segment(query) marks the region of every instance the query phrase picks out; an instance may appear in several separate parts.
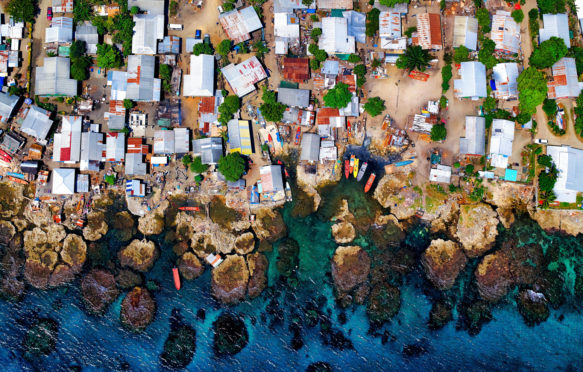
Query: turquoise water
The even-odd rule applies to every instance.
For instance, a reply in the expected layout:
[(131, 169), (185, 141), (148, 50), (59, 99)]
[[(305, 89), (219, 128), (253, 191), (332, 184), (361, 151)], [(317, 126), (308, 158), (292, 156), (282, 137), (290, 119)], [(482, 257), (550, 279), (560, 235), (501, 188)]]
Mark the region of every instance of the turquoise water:
[[(170, 246), (165, 244), (162, 236), (157, 238), (163, 253), (147, 277), (160, 283), (161, 289), (154, 293), (158, 307), (155, 321), (141, 334), (131, 333), (120, 327), (119, 316), (121, 295), (102, 317), (87, 315), (83, 308), (77, 281), (68, 287), (47, 291), (30, 290), (21, 303), (1, 302), (0, 359), (4, 370), (67, 370), (72, 367), (80, 367), (86, 370), (136, 370), (151, 371), (163, 369), (159, 361), (170, 326), (171, 313), (176, 308), (197, 333), (196, 352), (187, 369), (193, 371), (304, 370), (311, 362), (326, 361), (336, 370), (488, 370), (527, 369), (548, 370), (583, 369), (583, 324), (580, 312), (580, 302), (568, 294), (574, 287), (574, 271), (583, 252), (581, 239), (556, 235), (547, 235), (528, 219), (520, 219), (511, 230), (502, 232), (499, 241), (518, 236), (523, 243), (538, 242), (548, 251), (552, 246), (561, 247), (558, 256), (568, 269), (565, 282), (566, 301), (559, 309), (552, 309), (549, 319), (538, 326), (527, 327), (519, 314), (512, 294), (493, 307), (493, 320), (483, 325), (480, 334), (471, 337), (467, 331), (456, 329), (457, 311), (453, 320), (440, 330), (434, 331), (427, 327), (428, 316), (435, 293), (428, 285), (418, 265), (398, 282), (402, 297), (400, 310), (390, 323), (374, 332), (384, 337), (370, 335), (365, 306), (355, 306), (342, 310), (336, 305), (329, 270), (329, 260), (336, 247), (330, 236), (330, 222), (322, 218), (322, 213), (295, 219), (291, 217), (291, 207), (287, 206), (283, 211), (290, 237), (296, 240), (300, 247), (297, 285), (290, 285), (279, 277), (275, 264), (278, 254), (278, 242), (270, 254), (269, 286), (259, 298), (231, 307), (220, 306), (210, 295), (210, 270), (193, 282), (183, 282), (183, 289), (178, 292), (174, 289), (170, 272), (175, 259)], [(214, 357), (212, 347), (212, 323), (224, 310), (242, 315), (249, 333), (249, 343), (239, 354), (227, 357)], [(23, 358), (22, 341), (26, 330), (36, 317), (48, 317), (57, 321), (60, 326), (56, 350), (48, 356), (29, 361)], [(323, 343), (319, 326), (307, 327), (306, 309), (319, 307), (322, 318), (351, 341), (354, 348), (339, 350)], [(470, 264), (451, 294), (462, 297), (476, 262)], [(342, 190), (335, 189), (330, 195), (351, 194), (355, 185), (341, 183)], [(414, 356), (405, 356), (403, 347), (413, 345), (425, 350)], [(303, 345), (297, 352), (291, 346), (294, 332), (300, 335)], [(364, 236), (358, 239), (369, 249), (378, 249)], [(335, 203), (332, 196), (324, 200), (323, 208), (332, 208), (326, 203)], [(204, 321), (196, 316), (199, 309), (205, 309)], [(295, 320), (299, 327), (291, 326)]]

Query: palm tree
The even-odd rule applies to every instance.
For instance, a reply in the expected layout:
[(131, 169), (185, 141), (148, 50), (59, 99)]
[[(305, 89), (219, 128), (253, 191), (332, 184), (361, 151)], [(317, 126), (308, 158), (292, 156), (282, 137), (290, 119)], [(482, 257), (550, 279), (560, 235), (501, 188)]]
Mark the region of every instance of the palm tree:
[(421, 46), (411, 46), (406, 49), (404, 54), (399, 57), (396, 63), (397, 67), (403, 69), (407, 69), (410, 71), (416, 69), (424, 71), (429, 63), (434, 57), (427, 50), (423, 50)]

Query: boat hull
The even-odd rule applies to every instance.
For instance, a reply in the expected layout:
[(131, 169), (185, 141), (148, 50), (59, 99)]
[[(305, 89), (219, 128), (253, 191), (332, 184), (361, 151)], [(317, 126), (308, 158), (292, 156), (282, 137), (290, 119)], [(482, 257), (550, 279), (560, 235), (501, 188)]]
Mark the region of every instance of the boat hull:
[(347, 180), (349, 177), (350, 171), (349, 160), (345, 160), (345, 176)]
[(363, 178), (366, 172), (368, 165), (367, 161), (366, 163), (365, 161), (360, 168), (360, 169), (357, 176), (357, 181), (359, 181), (360, 182)]
[(373, 173), (369, 176), (369, 178), (365, 186), (364, 191), (366, 193), (370, 190), (373, 184), (377, 174)]
[(179, 272), (178, 268), (174, 267), (172, 270), (173, 274), (173, 278), (176, 290), (180, 290), (181, 286), (181, 284)]

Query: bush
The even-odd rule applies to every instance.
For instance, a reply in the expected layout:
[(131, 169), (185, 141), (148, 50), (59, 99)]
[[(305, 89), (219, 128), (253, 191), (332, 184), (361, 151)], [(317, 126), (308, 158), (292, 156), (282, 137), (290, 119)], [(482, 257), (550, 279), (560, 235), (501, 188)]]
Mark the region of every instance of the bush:
[(348, 62), (352, 63), (356, 63), (361, 61), (361, 59), (359, 55), (355, 54), (350, 54), (348, 58)]
[(406, 31), (403, 33), (409, 38), (411, 38), (413, 33), (417, 32), (417, 27), (413, 26), (409, 27), (408, 27)]
[[(137, 6), (132, 6), (130, 10), (130, 15), (137, 15), (140, 11), (139, 7)], [(170, 4), (170, 8), (172, 11), (172, 7), (173, 3), (175, 3), (177, 7), (177, 3), (175, 2), (171, 2)], [(172, 13), (171, 11), (171, 16), (173, 16)]]
[(556, 102), (555, 100), (546, 98), (543, 102), (543, 107), (542, 105), (543, 110), (549, 119), (554, 119), (558, 111), (558, 107)]
[(493, 68), (498, 62), (494, 55), (495, 49), (495, 42), (490, 39), (485, 38), (483, 41), (480, 49), (478, 53), (478, 60), (484, 64), (487, 69)]
[(311, 15), (310, 16), (310, 17), (313, 22), (317, 22), (319, 19), (319, 17), (317, 15), (313, 14)]
[(380, 10), (376, 8), (372, 8), (367, 14), (366, 19), (365, 33), (367, 37), (372, 37), (375, 35), (379, 28), (379, 18)]
[(231, 42), (229, 39), (225, 39), (221, 41), (217, 47), (217, 53), (222, 56), (225, 57), (228, 55), (231, 49)]
[(358, 77), (362, 77), (365, 76), (366, 72), (366, 68), (364, 64), (360, 64), (356, 66), (355, 66), (353, 70), (354, 74)]
[(124, 99), (123, 101), (123, 105), (126, 110), (131, 110), (134, 106), (135, 108), (135, 102), (129, 99)]
[(310, 66), (312, 70), (316, 70), (320, 69), (320, 63), (317, 59), (314, 59), (310, 60)]
[(433, 125), (430, 136), (432, 141), (437, 142), (441, 141), (446, 139), (447, 133), (447, 131), (444, 124), (442, 123), (438, 123), (440, 124)]
[(484, 100), (483, 106), (483, 110), (486, 112), (490, 112), (496, 109), (497, 102), (495, 98), (490, 96)]
[(566, 13), (566, 4), (565, 0), (537, 0), (537, 3), (540, 9), (542, 14), (543, 14), (552, 13), (550, 14)]
[(338, 108), (344, 108), (351, 102), (352, 98), (352, 94), (349, 90), (349, 85), (340, 82), (335, 85), (335, 87), (329, 90), (324, 97), (324, 102), (327, 107)]
[(443, 92), (447, 92), (448, 91), (450, 87), (449, 82), (451, 80), (452, 76), (452, 67), (451, 65), (447, 65), (442, 68), (441, 74), (442, 72), (442, 88)]
[(241, 155), (237, 152), (233, 152), (219, 159), (218, 168), (219, 171), (226, 179), (228, 181), (234, 182), (240, 179), (242, 175), (245, 171), (245, 161)]
[(463, 45), (461, 45), (461, 46), (455, 49), (454, 52), (454, 56), (453, 58), (456, 64), (460, 64), (462, 62), (469, 61), (470, 59), (469, 57), (470, 51), (468, 48)]
[(514, 10), (511, 14), (512, 17), (517, 23), (521, 23), (522, 22), (524, 18), (524, 14), (522, 10), (518, 9), (516, 10)]
[(441, 109), (445, 109), (447, 107), (448, 101), (446, 97), (442, 95), (440, 98), (439, 105)]
[(178, 5), (179, 5), (177, 1), (172, 0), (169, 4), (169, 15), (170, 17), (174, 17), (177, 15), (178, 9)]
[(193, 54), (197, 56), (201, 54), (213, 55), (214, 53), (214, 49), (213, 51), (212, 45), (202, 42), (204, 43), (198, 43), (194, 45), (193, 50)]
[(166, 64), (161, 64), (159, 68), (159, 74), (161, 79), (169, 81), (170, 80), (171, 80), (172, 71), (172, 67), (170, 65)]
[(543, 155), (539, 155), (537, 160), (539, 165), (551, 168), (553, 165), (553, 161), (551, 156), (542, 154)]
[(37, 10), (37, 4), (35, 0), (10, 0), (5, 9), (6, 13), (10, 14), (16, 21), (34, 22), (35, 15)]
[(364, 110), (369, 114), (374, 117), (379, 115), (386, 109), (385, 105), (385, 101), (378, 97), (373, 97), (368, 99), (368, 100), (364, 105)]
[(97, 65), (102, 68), (118, 68), (123, 65), (123, 61), (122, 56), (119, 50), (113, 46), (108, 44), (97, 44)]
[(209, 167), (209, 165), (205, 164), (203, 164), (200, 157), (195, 157), (189, 165), (189, 169), (194, 173), (203, 173), (207, 171)]
[(72, 62), (70, 66), (70, 70), (71, 78), (78, 81), (83, 81), (89, 79), (89, 72), (90, 60), (86, 57), (79, 57), (81, 58), (76, 58), (72, 60)]
[(485, 8), (481, 8), (476, 11), (476, 17), (478, 21), (478, 23), (480, 27), (484, 33), (488, 33), (490, 30), (490, 15), (487, 9)]
[(317, 42), (319, 38), (322, 34), (322, 29), (320, 28), (313, 28), (311, 32), (311, 38), (315, 41)]

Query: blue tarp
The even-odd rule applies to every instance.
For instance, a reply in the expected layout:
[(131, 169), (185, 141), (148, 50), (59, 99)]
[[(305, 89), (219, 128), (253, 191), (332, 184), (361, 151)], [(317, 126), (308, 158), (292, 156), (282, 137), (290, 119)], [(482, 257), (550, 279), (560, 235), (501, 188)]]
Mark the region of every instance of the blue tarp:
[(505, 174), (504, 180), (507, 181), (517, 182), (517, 170), (510, 169), (506, 169)]
[(493, 91), (497, 90), (496, 89), (496, 84), (494, 79), (491, 79), (490, 82), (490, 86)]

